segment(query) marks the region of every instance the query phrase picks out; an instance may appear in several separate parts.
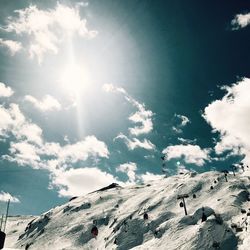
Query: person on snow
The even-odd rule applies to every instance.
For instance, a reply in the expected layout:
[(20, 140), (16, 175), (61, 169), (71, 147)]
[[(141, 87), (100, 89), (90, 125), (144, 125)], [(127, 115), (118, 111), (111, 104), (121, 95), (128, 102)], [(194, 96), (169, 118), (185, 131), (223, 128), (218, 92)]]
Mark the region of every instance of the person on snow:
[(201, 222), (203, 222), (207, 220), (207, 216), (205, 214), (204, 208), (202, 208), (202, 215)]

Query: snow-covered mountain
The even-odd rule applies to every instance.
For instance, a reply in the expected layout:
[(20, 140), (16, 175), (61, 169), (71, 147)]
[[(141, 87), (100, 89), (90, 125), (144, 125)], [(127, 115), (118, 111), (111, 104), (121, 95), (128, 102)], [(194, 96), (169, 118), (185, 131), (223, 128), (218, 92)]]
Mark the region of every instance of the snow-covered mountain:
[[(7, 226), (7, 236), (6, 247), (20, 249), (63, 250), (86, 249), (117, 249), (121, 250), (130, 249), (157, 249), (172, 250), (177, 249), (181, 250), (192, 249), (223, 249), (228, 250), (233, 249), (250, 250), (250, 230), (248, 226), (250, 221), (250, 172), (247, 168), (246, 172), (238, 172), (235, 177), (231, 172), (227, 175), (228, 182), (222, 172), (207, 172), (202, 174), (188, 173), (160, 179), (143, 184), (126, 187), (115, 186), (109, 189), (97, 191), (81, 197), (76, 197), (64, 205), (56, 207), (38, 217), (11, 217)], [(185, 198), (188, 216), (184, 215), (184, 207), (180, 206), (181, 199), (177, 199), (178, 195), (188, 194), (189, 198)], [(98, 234), (95, 238), (91, 232), (95, 224), (98, 230)]]

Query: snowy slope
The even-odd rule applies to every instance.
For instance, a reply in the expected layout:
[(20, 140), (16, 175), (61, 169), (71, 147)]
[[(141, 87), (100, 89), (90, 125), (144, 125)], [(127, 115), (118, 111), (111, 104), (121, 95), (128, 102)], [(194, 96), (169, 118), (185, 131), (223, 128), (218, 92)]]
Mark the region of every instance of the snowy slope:
[(24, 231), (28, 223), (35, 218), (37, 217), (33, 216), (9, 216), (8, 218), (6, 230), (6, 234), (7, 236), (5, 242), (5, 246), (4, 250), (15, 249), (13, 248), (19, 237), (20, 233)]
[[(142, 185), (136, 185), (128, 187), (117, 187), (103, 191), (96, 192), (74, 199), (66, 204), (52, 209), (41, 216), (27, 219), (26, 223), (33, 219), (25, 228), (15, 223), (9, 226), (9, 230), (6, 247), (11, 247), (19, 249), (63, 249), (67, 250), (82, 249), (153, 249), (183, 250), (190, 249), (223, 249), (227, 250), (234, 249), (246, 250), (250, 249), (250, 233), (247, 227), (250, 220), (250, 199), (248, 191), (250, 191), (250, 172), (246, 171), (245, 173), (237, 173), (235, 178), (230, 172), (227, 183), (222, 172), (209, 172), (197, 175), (189, 173), (146, 183)], [(180, 200), (177, 200), (177, 196), (182, 194), (190, 194), (186, 201), (188, 215), (184, 216), (184, 208), (179, 206)], [(93, 237), (91, 233), (94, 221), (99, 229), (98, 237)], [(207, 217), (207, 221), (201, 222), (203, 210)], [(143, 215), (146, 211), (149, 218), (144, 220)], [(24, 218), (21, 218), (22, 224), (26, 224)], [(17, 240), (17, 231), (19, 236)]]

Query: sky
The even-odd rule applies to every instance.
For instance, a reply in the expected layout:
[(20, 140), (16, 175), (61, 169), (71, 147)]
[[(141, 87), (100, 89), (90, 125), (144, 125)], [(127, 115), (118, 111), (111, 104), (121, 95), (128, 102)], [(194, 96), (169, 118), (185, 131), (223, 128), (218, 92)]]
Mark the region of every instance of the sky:
[(51, 208), (64, 203), (71, 197), (83, 195), (115, 182), (123, 186), (129, 185), (189, 171), (203, 172), (207, 171), (229, 169), (232, 164), (250, 164), (250, 58), (249, 53), (250, 31), (250, 2), (245, 0), (201, 1), (189, 1), (109, 0), (103, 1), (91, 0), (87, 2), (71, 1), (27, 1), (1, 0), (0, 5), (0, 210), (5, 212), (6, 200), (11, 199), (10, 214), (39, 214)]

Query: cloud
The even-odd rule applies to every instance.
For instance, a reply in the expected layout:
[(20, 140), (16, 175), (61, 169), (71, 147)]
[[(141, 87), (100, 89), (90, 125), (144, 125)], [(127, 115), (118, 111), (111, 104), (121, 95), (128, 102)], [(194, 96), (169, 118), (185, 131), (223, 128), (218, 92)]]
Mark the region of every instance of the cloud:
[(15, 197), (10, 194), (3, 191), (1, 191), (0, 194), (0, 201), (4, 202), (8, 202), (6, 201), (10, 200), (10, 202), (15, 203), (20, 203), (20, 200), (19, 199)]
[(126, 173), (129, 179), (129, 182), (134, 183), (136, 179), (136, 175), (135, 171), (137, 170), (137, 166), (136, 163), (130, 162), (126, 163), (125, 163), (118, 166), (116, 170), (117, 172), (121, 172)]
[(5, 85), (4, 83), (0, 82), (0, 97), (11, 97), (9, 96), (13, 95), (14, 92), (11, 88), (11, 87)]
[(119, 93), (123, 94), (124, 98), (138, 110), (133, 114), (130, 115), (128, 119), (134, 123), (139, 125), (136, 126), (129, 129), (130, 134), (136, 136), (150, 133), (153, 129), (153, 121), (152, 123), (153, 112), (150, 110), (146, 110), (145, 105), (144, 103), (141, 103), (136, 100), (127, 93), (125, 89), (117, 87), (112, 84), (104, 84), (103, 86), (103, 90), (107, 92), (118, 93)]
[(183, 132), (182, 128), (186, 126), (189, 123), (191, 123), (188, 117), (187, 117), (183, 115), (174, 114), (175, 122), (178, 124), (174, 126), (173, 125), (172, 130), (177, 133), (181, 133)]
[(241, 28), (244, 28), (250, 24), (250, 13), (245, 13), (247, 14), (237, 14), (234, 18), (231, 23), (233, 27), (233, 30), (237, 30)]
[(49, 95), (44, 96), (41, 101), (37, 100), (37, 99), (30, 95), (27, 95), (23, 98), (27, 101), (33, 104), (34, 106), (34, 107), (43, 112), (48, 111), (60, 110), (61, 109), (61, 105), (58, 101), (58, 100), (53, 97)]
[(72, 169), (65, 171), (59, 171), (55, 172), (52, 178), (52, 186), (56, 187), (60, 191), (58, 191), (60, 196), (77, 196), (84, 195), (90, 192), (94, 191), (110, 184), (117, 181), (115, 177), (110, 174), (103, 171), (97, 168), (93, 168), (85, 167), (86, 168)]
[(16, 142), (12, 142), (9, 149), (10, 154), (3, 157), (10, 161), (15, 162), (23, 166), (27, 165), (34, 168), (43, 168), (53, 172), (60, 167), (62, 169), (72, 167), (73, 164), (82, 161), (86, 161), (90, 157), (96, 157), (109, 158), (109, 153), (108, 148), (104, 142), (100, 141), (94, 136), (88, 136), (83, 140), (79, 141), (73, 144), (69, 144), (62, 146), (58, 143), (52, 142), (45, 142), (40, 145), (34, 145), (26, 141)]
[(147, 172), (145, 173), (147, 174), (142, 174), (140, 177), (140, 178), (143, 182), (147, 182), (161, 179), (164, 177), (161, 175), (154, 174)]
[(1, 118), (0, 123), (0, 137), (4, 137), (4, 138), (8, 137), (11, 133), (16, 139), (21, 140), (25, 140), (40, 145), (42, 142), (42, 129), (38, 126), (30, 121), (26, 119), (22, 112), (20, 110), (18, 105), (13, 103), (11, 104), (10, 104), (9, 108), (6, 108), (1, 105), (0, 106), (0, 114)]
[(190, 164), (194, 164), (198, 166), (203, 166), (205, 163), (205, 161), (209, 161), (210, 159), (209, 154), (210, 150), (208, 149), (201, 149), (200, 146), (196, 145), (192, 145), (188, 144), (189, 145), (179, 145), (169, 146), (162, 151), (163, 155), (164, 153), (165, 155), (166, 160), (176, 159), (183, 158), (185, 162)]
[(79, 4), (74, 7), (67, 6), (58, 2), (54, 9), (50, 9), (44, 10), (40, 9), (35, 5), (31, 5), (24, 9), (16, 10), (15, 13), (18, 16), (12, 16), (7, 19), (7, 25), (3, 29), (7, 32), (14, 33), (18, 36), (28, 38), (27, 49), (31, 58), (36, 57), (40, 64), (43, 60), (44, 54), (48, 52), (53, 54), (57, 54), (59, 50), (59, 46), (66, 38), (76, 34), (81, 37), (91, 39), (97, 35), (97, 31), (87, 29), (87, 20), (81, 18), (79, 10), (80, 5)]
[(0, 38), (0, 46), (7, 48), (12, 56), (13, 56), (19, 51), (22, 49), (22, 44), (19, 42), (11, 40), (4, 40)]
[(197, 142), (197, 139), (192, 139), (194, 140), (190, 139), (187, 139), (179, 137), (177, 138), (179, 142), (180, 141), (183, 145), (184, 143), (187, 144), (193, 144)]
[(126, 135), (122, 134), (119, 134), (118, 136), (114, 138), (114, 140), (119, 139), (125, 140), (124, 141), (127, 146), (129, 150), (133, 150), (137, 148), (142, 148), (146, 150), (153, 150), (155, 149), (155, 145), (153, 143), (146, 139), (142, 140), (140, 140), (136, 138), (129, 139)]
[(67, 162), (68, 163), (75, 163), (82, 160), (83, 161), (87, 160), (90, 156), (106, 158), (110, 157), (109, 156), (109, 151), (105, 143), (99, 140), (94, 136), (87, 136), (84, 140), (76, 142), (77, 143), (72, 144), (68, 144), (64, 146), (61, 146), (57, 143), (46, 143), (44, 147), (44, 151), (43, 153), (47, 155), (52, 155), (56, 156), (59, 161), (63, 163)]
[(129, 132), (133, 135), (137, 136), (141, 134), (146, 134), (152, 131), (153, 129), (153, 125), (152, 120), (151, 118), (153, 114), (152, 111), (148, 110), (145, 110), (144, 106), (143, 105), (136, 113), (132, 114), (129, 118), (129, 120), (135, 123), (139, 123), (141, 124), (140, 126), (136, 126), (133, 128), (129, 128)]
[[(0, 106), (0, 137), (7, 138), (12, 136), (9, 148), (9, 153), (2, 156), (2, 158), (11, 162), (14, 162), (21, 166), (28, 166), (35, 169), (47, 169), (51, 174), (52, 181), (55, 186), (60, 186), (59, 191), (60, 195), (70, 195), (76, 193), (78, 184), (82, 187), (83, 192), (88, 192), (87, 180), (92, 179), (89, 189), (100, 187), (104, 184), (116, 180), (110, 175), (103, 172), (93, 172), (89, 171), (89, 173), (94, 175), (90, 177), (87, 169), (81, 170), (74, 170), (74, 163), (85, 161), (91, 157), (98, 158), (109, 158), (109, 151), (105, 143), (99, 140), (94, 136), (88, 136), (81, 140), (71, 144), (68, 141), (66, 145), (61, 145), (55, 142), (46, 142), (43, 138), (43, 132), (41, 128), (26, 118), (20, 110), (17, 104), (11, 103), (8, 108)], [(75, 183), (71, 183), (71, 180), (78, 180), (78, 174), (83, 177), (84, 184)], [(105, 177), (105, 181), (101, 181), (102, 177)]]
[(21, 141), (23, 142), (11, 142), (9, 150), (10, 151), (10, 155), (6, 155), (2, 158), (11, 162), (15, 162), (19, 164), (17, 165), (24, 166), (29, 166), (36, 169), (40, 168), (43, 166), (38, 151), (38, 147), (26, 141)]
[(177, 168), (177, 174), (181, 174), (182, 172), (182, 174), (189, 173), (191, 172), (183, 165), (178, 161), (176, 164)]
[(222, 88), (227, 92), (222, 98), (222, 99), (214, 101), (205, 108), (203, 116), (213, 129), (213, 132), (219, 132), (219, 140), (215, 146), (215, 150), (217, 154), (220, 154), (227, 151), (231, 151), (231, 154), (241, 155), (245, 155), (244, 161), (248, 164), (250, 164), (250, 135), (249, 131), (250, 117), (250, 100), (249, 96), (250, 88), (250, 78), (243, 78), (242, 80), (236, 83), (231, 86), (226, 86)]
[(181, 122), (180, 126), (183, 127), (187, 125), (189, 122), (190, 124), (190, 122), (189, 118), (183, 115), (181, 115), (175, 114), (175, 116), (181, 120)]

